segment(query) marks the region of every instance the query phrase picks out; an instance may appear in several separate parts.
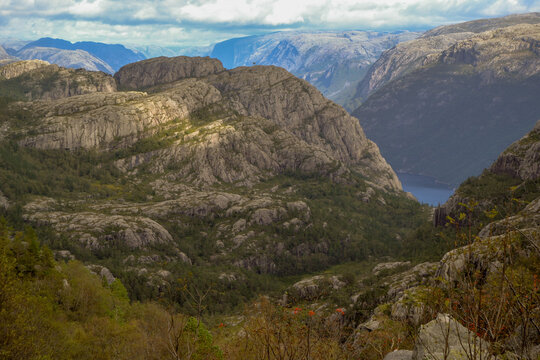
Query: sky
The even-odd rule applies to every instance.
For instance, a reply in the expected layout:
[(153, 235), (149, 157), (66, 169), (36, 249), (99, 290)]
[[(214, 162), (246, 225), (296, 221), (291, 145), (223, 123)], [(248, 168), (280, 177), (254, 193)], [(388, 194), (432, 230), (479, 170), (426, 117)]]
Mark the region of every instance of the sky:
[(44, 37), (62, 38), (71, 41), (95, 41), (136, 45), (179, 46), (204, 46), (230, 38), (286, 30), (425, 30), (436, 26), (482, 18), (503, 16), (508, 14), (540, 11), (540, 0), (152, 0), (0, 0), (0, 38), (32, 40)]

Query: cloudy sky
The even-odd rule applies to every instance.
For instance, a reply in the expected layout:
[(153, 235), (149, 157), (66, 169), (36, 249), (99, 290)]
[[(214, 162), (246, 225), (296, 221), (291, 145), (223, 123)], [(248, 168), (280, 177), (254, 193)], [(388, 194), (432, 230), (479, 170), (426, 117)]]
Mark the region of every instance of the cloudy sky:
[(312, 30), (325, 29), (341, 30), (352, 29), (363, 30), (370, 29), (383, 30), (426, 29), (439, 25), (464, 21), (480, 18), (502, 16), (507, 14), (540, 11), (540, 0), (152, 0), (0, 0), (0, 38), (33, 39), (47, 36), (76, 41), (87, 40), (114, 43), (169, 46), (202, 46), (233, 37), (292, 29)]

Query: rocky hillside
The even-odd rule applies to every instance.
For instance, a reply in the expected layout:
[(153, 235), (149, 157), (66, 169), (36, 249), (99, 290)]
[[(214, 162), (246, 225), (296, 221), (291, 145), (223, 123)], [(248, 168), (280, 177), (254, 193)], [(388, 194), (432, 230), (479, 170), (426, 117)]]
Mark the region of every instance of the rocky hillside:
[(253, 36), (228, 40), (215, 45), (211, 56), (220, 59), (226, 68), (233, 68), (238, 66), (265, 65), (273, 65), (283, 67), (295, 75), (308, 81), (319, 89), (327, 97), (341, 104), (347, 101), (369, 67), (379, 56), (383, 51), (392, 47), (400, 42), (412, 39), (420, 34), (411, 32), (393, 33), (384, 33), (360, 31), (348, 31), (346, 32), (282, 32), (259, 36)]
[[(0, 188), (14, 213), (43, 230), (46, 241), (63, 257), (68, 249), (75, 258), (110, 268), (136, 294), (150, 294), (166, 280), (195, 270), (204, 278), (227, 287), (229, 275), (253, 279), (245, 286), (258, 287), (257, 273), (285, 275), (320, 269), (335, 263), (392, 251), (408, 230), (426, 216), (421, 207), (404, 194), (395, 173), (381, 156), (376, 145), (366, 138), (358, 121), (308, 83), (277, 67), (263, 66), (225, 70), (216, 59), (179, 57), (147, 60), (121, 68), (114, 78), (102, 73), (66, 69), (40, 62), (19, 62), (3, 68), (5, 80), (0, 81), (0, 89), (23, 85), (19, 99), (4, 98), (0, 130)], [(75, 76), (86, 78), (75, 82), (78, 94), (56, 91), (56, 84), (68, 83)], [(53, 73), (49, 91), (24, 93), (25, 86), (43, 90), (44, 74)], [(227, 296), (239, 296), (239, 292), (232, 291)]]
[[(368, 100), (353, 113), (361, 122), (368, 135), (378, 143), (383, 154), (394, 168), (399, 171), (432, 176), (443, 182), (456, 185), (472, 174), (476, 174), (489, 165), (504, 148), (527, 132), (539, 117), (540, 109), (536, 96), (539, 92), (540, 60), (539, 50), (540, 24), (521, 24), (479, 33), (453, 43), (443, 50), (424, 56), (425, 51), (420, 51), (420, 56), (413, 55), (410, 62), (406, 51), (392, 60), (398, 65), (398, 76), (370, 96)], [(462, 36), (463, 32), (418, 39), (418, 45), (434, 40), (439, 44), (448, 45), (449, 37)], [(422, 66), (406, 75), (400, 75), (400, 71), (412, 64), (413, 69), (418, 65)], [(389, 75), (383, 71), (380, 75), (383, 81)], [(391, 60), (389, 68), (393, 67)]]

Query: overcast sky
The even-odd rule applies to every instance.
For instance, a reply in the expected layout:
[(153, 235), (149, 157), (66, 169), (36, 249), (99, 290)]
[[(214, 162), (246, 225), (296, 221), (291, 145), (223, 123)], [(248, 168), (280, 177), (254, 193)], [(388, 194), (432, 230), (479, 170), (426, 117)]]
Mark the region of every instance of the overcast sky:
[(0, 0), (0, 38), (33, 39), (48, 36), (74, 41), (90, 40), (111, 43), (170, 46), (175, 45), (202, 46), (233, 37), (290, 29), (315, 30), (323, 29), (344, 30), (384, 30), (425, 29), (440, 25), (482, 18), (502, 16), (507, 14), (540, 11), (540, 0), (156, 0), (152, 1), (132, 0)]

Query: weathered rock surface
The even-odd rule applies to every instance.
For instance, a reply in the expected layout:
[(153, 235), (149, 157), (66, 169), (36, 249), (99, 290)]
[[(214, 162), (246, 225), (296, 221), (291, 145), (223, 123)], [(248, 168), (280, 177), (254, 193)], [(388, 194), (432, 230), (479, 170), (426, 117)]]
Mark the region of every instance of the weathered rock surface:
[[(366, 138), (357, 120), (353, 118), (342, 108), (326, 99), (313, 87), (282, 69), (271, 67), (240, 68), (230, 71), (222, 71), (213, 59), (188, 59), (182, 58), (150, 60), (128, 65), (116, 76), (148, 76), (156, 81), (152, 84), (139, 79), (147, 86), (188, 76), (202, 76), (215, 72), (219, 74), (200, 79), (185, 79), (152, 89), (152, 94), (138, 93), (91, 94), (53, 102), (11, 105), (13, 112), (22, 109), (30, 112), (39, 125), (29, 127), (21, 144), (42, 149), (98, 149), (125, 148), (142, 139), (158, 135), (166, 145), (146, 153), (126, 157), (119, 160), (116, 166), (125, 171), (134, 171), (143, 164), (153, 173), (161, 173), (167, 168), (175, 168), (178, 177), (197, 184), (213, 184), (221, 181), (251, 184), (266, 176), (291, 171), (322, 174), (336, 180), (343, 179), (353, 170), (362, 174), (377, 187), (392, 191), (401, 190), (401, 185), (396, 175), (381, 156), (376, 145)], [(160, 78), (161, 71), (167, 74)]]
[(372, 270), (373, 274), (377, 275), (383, 271), (390, 271), (403, 267), (407, 266), (411, 264), (410, 261), (406, 261), (408, 262), (392, 262), (380, 263), (375, 266)]
[(488, 344), (448, 315), (444, 314), (438, 314), (437, 318), (425, 325), (421, 326), (415, 345), (412, 357), (413, 360), (433, 359), (434, 360), (449, 360), (470, 359), (472, 353), (472, 359), (484, 359), (489, 357)]
[(172, 244), (172, 238), (168, 231), (156, 222), (148, 218), (140, 216), (131, 216), (111, 215), (101, 212), (84, 211), (71, 213), (55, 210), (62, 207), (52, 199), (40, 199), (25, 205), (26, 219), (38, 224), (50, 225), (58, 231), (67, 234), (70, 238), (91, 249), (115, 246), (138, 249), (145, 248), (161, 244)]
[(540, 13), (536, 12), (510, 15), (498, 18), (493, 18), (476, 20), (450, 25), (440, 26), (426, 32), (420, 37), (423, 38), (441, 35), (446, 35), (454, 33), (461, 33), (466, 32), (479, 33), (491, 30), (522, 24), (536, 24), (540, 23)]
[(413, 352), (409, 350), (396, 350), (394, 351), (389, 353), (385, 356), (383, 360), (411, 360)]
[(329, 292), (333, 290), (338, 290), (346, 285), (344, 282), (339, 280), (337, 276), (326, 277), (322, 275), (318, 275), (300, 281), (292, 285), (289, 293), (296, 301), (301, 300), (313, 301), (325, 294), (328, 295)]
[(149, 87), (161, 84), (168, 83), (187, 78), (200, 78), (223, 71), (224, 69), (220, 61), (216, 59), (208, 58), (179, 56), (172, 58), (162, 57), (154, 58), (133, 63), (123, 66), (114, 76), (120, 88), (124, 89), (135, 90)]
[(105, 281), (106, 281), (108, 285), (111, 285), (116, 279), (108, 268), (100, 265), (90, 264), (92, 265), (87, 265), (87, 268), (92, 272), (99, 276)]
[[(450, 25), (441, 26), (426, 32), (419, 38), (398, 44), (392, 48), (382, 53), (378, 60), (372, 65), (364, 78), (359, 84), (355, 97), (365, 99), (373, 92), (380, 88), (385, 84), (423, 66), (436, 62), (440, 52), (459, 42), (470, 38), (480, 33), (521, 24), (540, 24), (540, 13), (531, 13), (529, 14), (512, 15), (500, 18), (485, 19)], [(502, 45), (500, 49), (505, 49)]]

